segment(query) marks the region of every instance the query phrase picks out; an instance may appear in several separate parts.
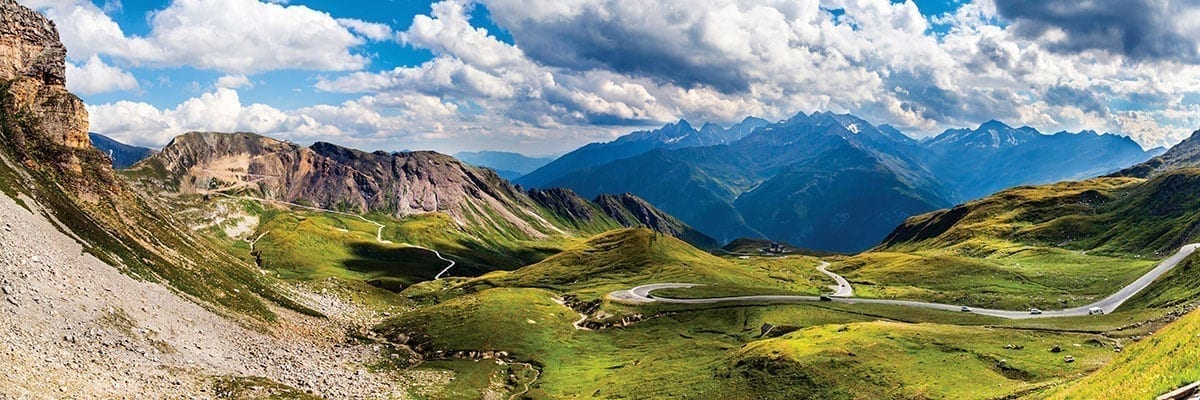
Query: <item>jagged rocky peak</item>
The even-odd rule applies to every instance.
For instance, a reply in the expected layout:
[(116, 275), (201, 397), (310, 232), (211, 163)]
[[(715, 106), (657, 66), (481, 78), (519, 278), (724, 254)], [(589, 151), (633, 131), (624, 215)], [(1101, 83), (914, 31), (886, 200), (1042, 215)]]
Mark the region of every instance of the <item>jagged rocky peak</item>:
[(595, 208), (594, 205), (571, 190), (562, 188), (550, 188), (546, 189), (532, 189), (527, 194), (536, 202), (553, 211), (558, 215), (571, 220), (587, 222), (602, 218), (600, 211)]
[(146, 160), (138, 168), (164, 168), (168, 180), (179, 184), (173, 188), (185, 193), (243, 193), (281, 201), (306, 203), (324, 208), (358, 212), (378, 211), (401, 217), (409, 215), (442, 212), (453, 218), (459, 225), (518, 232), (525, 237), (538, 238), (558, 231), (538, 214), (529, 198), (490, 169), (471, 167), (450, 156), (428, 151), (406, 152), (366, 152), (322, 142), (307, 147), (250, 133), (226, 133), (196, 132), (178, 137), (158, 154)]

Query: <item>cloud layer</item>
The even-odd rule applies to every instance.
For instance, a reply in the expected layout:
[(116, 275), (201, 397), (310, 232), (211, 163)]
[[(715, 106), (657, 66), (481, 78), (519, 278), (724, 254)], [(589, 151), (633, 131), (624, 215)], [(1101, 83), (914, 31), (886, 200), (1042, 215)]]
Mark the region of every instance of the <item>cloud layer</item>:
[[(92, 106), (94, 129), (137, 143), (158, 145), (184, 130), (251, 130), (287, 137), (333, 139), (349, 144), (390, 148), (418, 147), (451, 150), (487, 147), (538, 152), (559, 150), (633, 129), (679, 119), (732, 123), (752, 114), (778, 120), (800, 111), (826, 110), (851, 113), (922, 136), (995, 118), (1051, 131), (1092, 129), (1127, 134), (1147, 146), (1171, 145), (1200, 125), (1200, 0), (1033, 1), (976, 0), (943, 15), (922, 15), (914, 3), (877, 0), (444, 0), (433, 4), (428, 15), (417, 15), (401, 30), (386, 24), (334, 17), (322, 11), (251, 0), (175, 0), (151, 17), (146, 36), (128, 36), (101, 10), (85, 0), (22, 0), (44, 10), (58, 22), (72, 55), (74, 76), (111, 76), (72, 84), (81, 91), (131, 90), (138, 83), (114, 65), (196, 68), (224, 73), (209, 92), (177, 105), (163, 107), (137, 102), (117, 102)], [(352, 100), (283, 110), (264, 104), (242, 105), (238, 91), (256, 85), (254, 75), (273, 70), (313, 70), (312, 89)], [(380, 70), (372, 68), (363, 46), (403, 46), (433, 54), (427, 61)], [(512, 40), (501, 40), (472, 17), (480, 6)]]
[(368, 64), (368, 58), (353, 51), (366, 39), (388, 34), (387, 27), (355, 20), (337, 20), (328, 14), (301, 6), (288, 6), (251, 0), (174, 0), (165, 8), (149, 16), (150, 33), (145, 36), (127, 36), (120, 26), (89, 0), (22, 0), (23, 4), (40, 10), (57, 22), (63, 42), (67, 45), (71, 59), (84, 60), (100, 53), (134, 66), (175, 67), (185, 66), (231, 73), (252, 73), (284, 69), (319, 70), (359, 70)]

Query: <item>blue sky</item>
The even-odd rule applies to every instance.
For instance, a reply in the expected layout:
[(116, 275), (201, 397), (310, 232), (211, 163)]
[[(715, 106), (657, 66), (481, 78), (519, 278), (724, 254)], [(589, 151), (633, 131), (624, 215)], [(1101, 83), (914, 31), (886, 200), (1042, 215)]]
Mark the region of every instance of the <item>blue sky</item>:
[(850, 112), (879, 124), (889, 123), (918, 138), (992, 119), (1052, 131), (1089, 129), (1128, 135), (1146, 146), (1172, 145), (1200, 124), (1199, 25), (1187, 22), (1200, 14), (1187, 0), (1116, 0), (1101, 7), (1073, 1), (980, 0), (976, 1), (804, 0), (783, 3), (761, 0), (477, 0), (414, 1), (246, 0), (19, 0), (55, 19), (70, 53), (69, 86), (89, 104), (93, 129), (130, 143), (155, 147), (188, 130), (247, 130), (303, 142), (323, 140), (369, 149), (506, 150), (545, 155), (680, 119), (728, 124), (752, 115), (774, 120), (809, 111)]

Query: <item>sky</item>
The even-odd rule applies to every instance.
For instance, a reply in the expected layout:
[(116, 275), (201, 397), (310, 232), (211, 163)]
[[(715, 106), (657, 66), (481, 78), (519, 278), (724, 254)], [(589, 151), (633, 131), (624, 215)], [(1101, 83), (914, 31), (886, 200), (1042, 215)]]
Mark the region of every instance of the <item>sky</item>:
[(1028, 125), (1046, 132), (1092, 130), (1129, 136), (1147, 148), (1175, 144), (1200, 127), (1200, 0), (942, 0), (917, 2), (886, 0), (393, 0), (17, 0), (55, 20), (68, 51), (68, 87), (87, 102), (92, 130), (131, 144), (158, 148), (187, 131), (248, 131), (303, 143), (326, 141), (367, 150), (429, 149), (448, 153), (490, 149), (537, 155), (563, 153), (583, 144), (683, 119), (729, 125), (751, 115), (778, 121), (800, 112), (828, 111), (852, 113), (877, 124), (890, 124), (917, 138), (997, 119), (1015, 126)]

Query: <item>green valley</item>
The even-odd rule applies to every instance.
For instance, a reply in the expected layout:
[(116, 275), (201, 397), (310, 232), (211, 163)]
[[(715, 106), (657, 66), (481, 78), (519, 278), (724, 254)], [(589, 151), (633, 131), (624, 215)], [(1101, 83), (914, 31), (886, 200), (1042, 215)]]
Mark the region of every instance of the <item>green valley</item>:
[(552, 399), (873, 400), (1198, 400), (1200, 392), (1200, 130), (1183, 139), (1200, 119), (1200, 1), (665, 1), (661, 0), (353, 2), (254, 0), (0, 0), (0, 399), (161, 399), (548, 400)]

